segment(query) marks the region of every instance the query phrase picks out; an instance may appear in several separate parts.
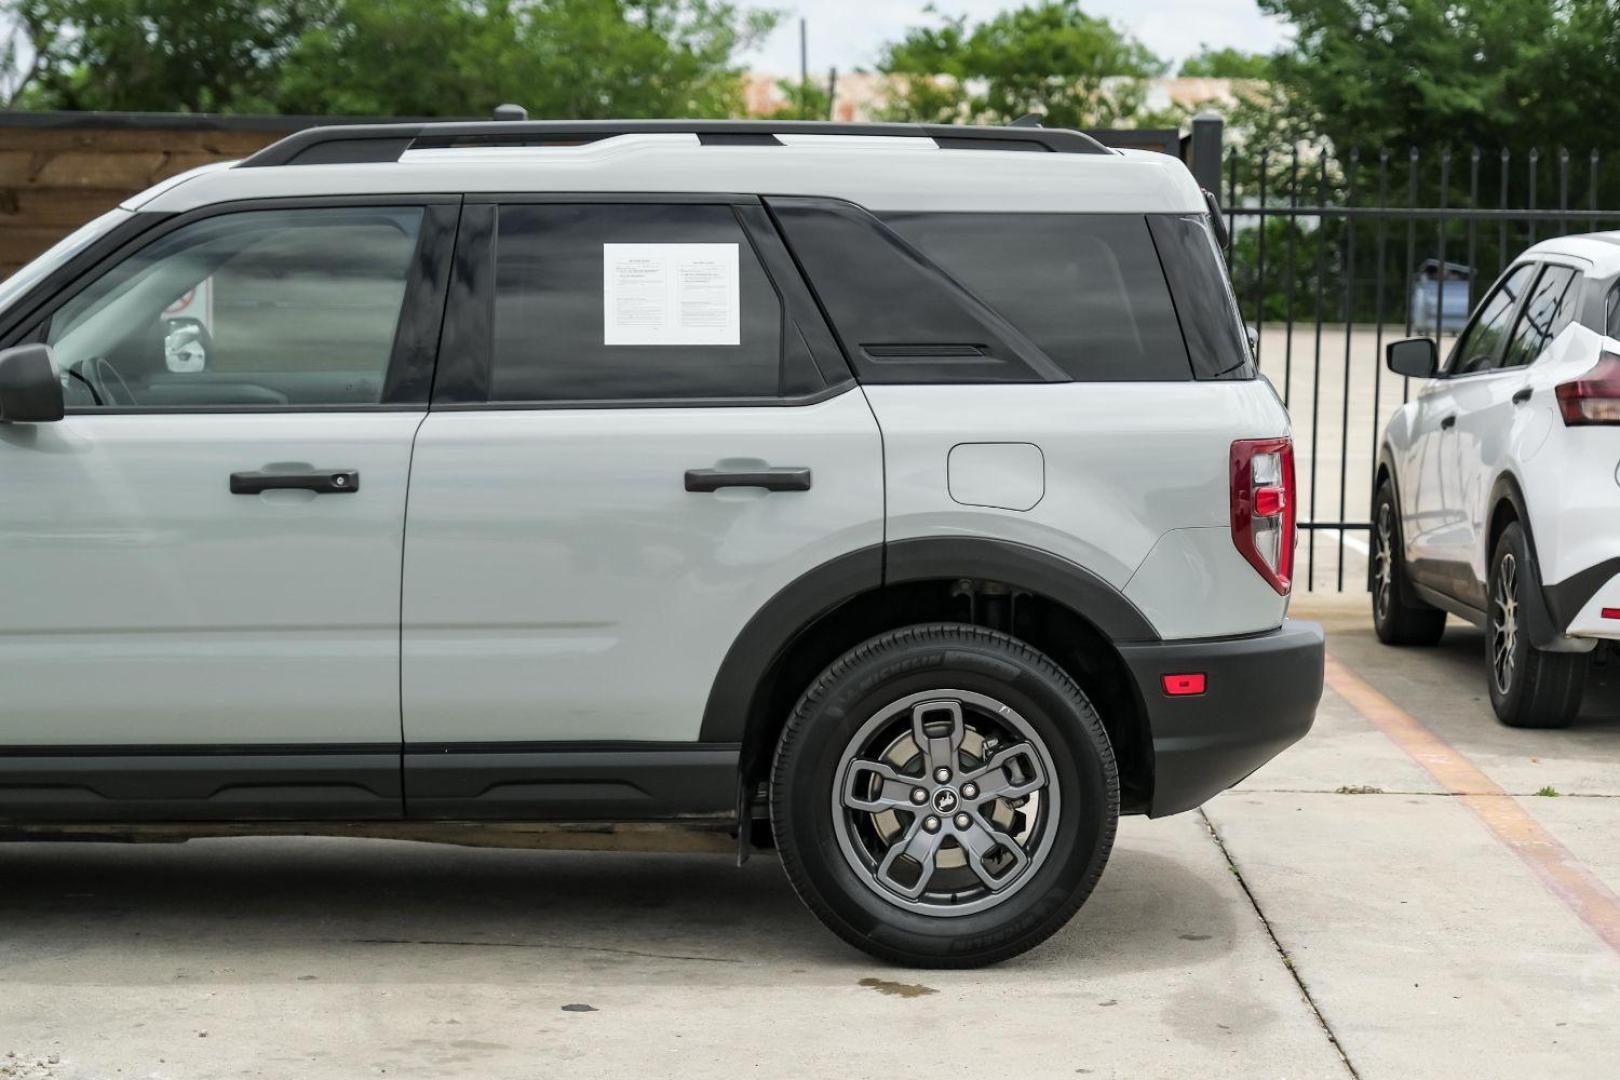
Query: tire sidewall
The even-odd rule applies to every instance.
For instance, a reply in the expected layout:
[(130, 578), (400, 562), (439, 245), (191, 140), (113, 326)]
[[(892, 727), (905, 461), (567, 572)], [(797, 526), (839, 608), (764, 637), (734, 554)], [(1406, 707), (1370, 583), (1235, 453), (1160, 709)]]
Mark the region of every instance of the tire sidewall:
[(1499, 717), (1514, 715), (1519, 710), (1524, 691), (1526, 669), (1529, 661), (1529, 642), (1521, 616), (1518, 621), (1511, 677), (1507, 693), (1498, 690), (1494, 667), (1494, 638), (1492, 629), (1496, 615), (1495, 586), (1502, 562), (1507, 555), (1512, 555), (1517, 563), (1514, 590), (1519, 612), (1523, 612), (1528, 550), (1521, 527), (1515, 522), (1509, 524), (1498, 539), (1490, 560), (1486, 588), (1486, 620), (1485, 653), (1487, 665), (1487, 684), (1492, 705)]
[[(1396, 618), (1401, 604), (1402, 577), (1404, 573), (1403, 547), (1400, 517), (1389, 481), (1386, 479), (1379, 487), (1373, 506), (1373, 541), (1375, 545), (1382, 543), (1378, 533), (1378, 522), (1385, 506), (1390, 507), (1391, 535), (1389, 554), (1391, 578), (1388, 610), (1380, 616), (1378, 605), (1377, 583), (1375, 577), (1372, 595), (1372, 612), (1375, 628), (1381, 639), (1388, 640), (1393, 634), (1392, 624)], [(1374, 572), (1376, 572), (1376, 559), (1374, 559)]]
[[(932, 628), (939, 631), (862, 654), (849, 665), (835, 664), (801, 701), (792, 723), (804, 725), (797, 738), (785, 741), (773, 774), (773, 817), (784, 859), (796, 861), (794, 879), (808, 890), (807, 900), (847, 939), (880, 954), (972, 962), (977, 956), (1022, 951), (1056, 929), (1089, 893), (1109, 855), (1118, 811), (1118, 788), (1112, 753), (1094, 712), (1077, 687), (1052, 665), (1017, 643), (975, 628)], [(844, 763), (844, 751), (862, 724), (878, 711), (909, 694), (946, 689), (982, 692), (1017, 710), (1046, 744), (1054, 768), (1060, 797), (1054, 836), (1046, 860), (1014, 895), (984, 911), (962, 916), (931, 916), (905, 910), (876, 895), (849, 864), (839, 844), (831, 800)]]

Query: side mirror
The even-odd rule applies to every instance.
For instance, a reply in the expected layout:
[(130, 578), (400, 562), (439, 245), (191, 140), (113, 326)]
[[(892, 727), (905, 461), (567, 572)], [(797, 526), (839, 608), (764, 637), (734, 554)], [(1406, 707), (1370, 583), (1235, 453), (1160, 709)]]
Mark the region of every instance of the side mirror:
[(0, 351), (0, 422), (46, 422), (60, 420), (64, 415), (64, 401), (62, 385), (55, 366), (51, 348), (43, 343), (17, 346)]
[(1388, 369), (1397, 374), (1413, 378), (1430, 379), (1438, 373), (1438, 352), (1436, 342), (1430, 338), (1413, 338), (1393, 342), (1386, 346), (1386, 362)]

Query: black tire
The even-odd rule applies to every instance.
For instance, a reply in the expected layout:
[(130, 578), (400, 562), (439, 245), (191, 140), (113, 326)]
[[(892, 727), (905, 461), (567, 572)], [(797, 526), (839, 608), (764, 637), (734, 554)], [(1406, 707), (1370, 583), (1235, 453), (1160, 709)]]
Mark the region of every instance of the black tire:
[[(1074, 681), (1046, 656), (1011, 636), (971, 625), (923, 624), (882, 634), (844, 654), (816, 679), (797, 703), (778, 744), (771, 777), (771, 816), (782, 863), (796, 893), (821, 921), (850, 944), (888, 962), (930, 968), (965, 968), (993, 963), (1027, 951), (1064, 926), (1093, 890), (1109, 857), (1119, 817), (1119, 786), (1114, 754), (1095, 709)], [(978, 826), (1015, 813), (1016, 829), (1038, 820), (1042, 846), (1021, 867), (1021, 878), (1003, 896), (969, 878), (969, 888), (947, 888), (930, 912), (884, 892), (882, 871), (867, 863), (863, 872), (857, 850), (863, 835), (882, 843), (871, 818), (834, 802), (850, 796), (857, 774), (873, 766), (850, 755), (865, 732), (884, 722), (906, 726), (895, 744), (920, 751), (907, 764), (902, 785), (931, 785), (929, 771), (940, 760), (956, 760), (961, 804), (940, 805), (941, 789), (932, 787), (922, 808), (890, 811), (906, 837), (923, 840), (916, 834), (932, 820), (937, 834), (943, 817), (945, 836), (935, 838), (917, 888), (924, 888), (938, 874), (977, 873), (989, 866), (990, 855), (968, 866), (969, 851), (991, 834), (969, 835), (968, 815), (954, 812), (972, 809)], [(985, 795), (992, 784), (1028, 777), (1022, 752), (1036, 750), (1050, 769), (1051, 792), (1042, 790), (1032, 818), (994, 798), (970, 805), (973, 794)], [(924, 756), (922, 741), (905, 742), (911, 732), (926, 733), (929, 746), (942, 747), (949, 713), (925, 714), (937, 691), (959, 693), (948, 757)], [(968, 749), (978, 724), (993, 730), (1010, 712), (1029, 736), (1003, 745), (1000, 733), (979, 745), (982, 759)], [(935, 858), (957, 850), (964, 864), (947, 871), (944, 858)], [(995, 758), (1020, 753), (991, 778)], [(1003, 861), (1012, 854), (1004, 844), (989, 849)], [(985, 702), (1006, 707), (998, 715)], [(985, 791), (970, 782), (981, 775)]]
[(1400, 516), (1392, 485), (1387, 479), (1380, 484), (1374, 501), (1371, 558), (1372, 582), (1371, 595), (1375, 633), (1381, 642), (1391, 645), (1433, 645), (1439, 641), (1445, 628), (1446, 613), (1413, 597), (1407, 581)]
[(1486, 655), (1491, 703), (1498, 719), (1505, 725), (1518, 728), (1556, 728), (1568, 726), (1579, 710), (1588, 664), (1588, 654), (1547, 652), (1534, 647), (1519, 615), (1531, 585), (1530, 576), (1522, 570), (1533, 562), (1528, 542), (1518, 521), (1507, 525), (1492, 551), (1487, 589)]

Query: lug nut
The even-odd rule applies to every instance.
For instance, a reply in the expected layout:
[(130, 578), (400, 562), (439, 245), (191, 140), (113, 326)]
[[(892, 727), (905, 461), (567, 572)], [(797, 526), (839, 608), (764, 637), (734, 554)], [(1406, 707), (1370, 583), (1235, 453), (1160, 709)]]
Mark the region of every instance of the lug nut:
[(978, 794), (978, 789), (975, 783), (970, 782), (963, 785), (961, 789), (961, 793), (964, 798), (971, 799), (976, 798)]
[(954, 822), (957, 829), (965, 830), (971, 826), (972, 822), (970, 816), (965, 813), (956, 815)]
[(930, 833), (939, 831), (941, 825), (940, 818), (929, 816), (923, 820), (923, 828)]
[(919, 788), (913, 788), (910, 798), (916, 804), (922, 804), (927, 801), (928, 795), (925, 789)]
[(951, 772), (949, 768), (942, 766), (935, 770), (934, 774), (934, 779), (939, 783), (945, 783), (949, 781), (951, 777)]

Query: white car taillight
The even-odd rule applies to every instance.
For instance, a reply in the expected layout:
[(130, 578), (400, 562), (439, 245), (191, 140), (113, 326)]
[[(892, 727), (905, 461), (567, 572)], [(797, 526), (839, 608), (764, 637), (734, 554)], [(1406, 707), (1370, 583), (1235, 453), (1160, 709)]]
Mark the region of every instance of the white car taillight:
[(1292, 438), (1279, 438), (1235, 440), (1230, 451), (1230, 499), (1232, 535), (1236, 548), (1279, 594), (1288, 595), (1291, 585), (1296, 534), (1295, 475)]
[(1620, 424), (1620, 356), (1605, 352), (1593, 368), (1575, 380), (1557, 385), (1555, 392), (1564, 423), (1569, 426), (1600, 424)]

